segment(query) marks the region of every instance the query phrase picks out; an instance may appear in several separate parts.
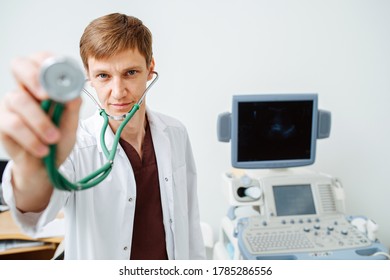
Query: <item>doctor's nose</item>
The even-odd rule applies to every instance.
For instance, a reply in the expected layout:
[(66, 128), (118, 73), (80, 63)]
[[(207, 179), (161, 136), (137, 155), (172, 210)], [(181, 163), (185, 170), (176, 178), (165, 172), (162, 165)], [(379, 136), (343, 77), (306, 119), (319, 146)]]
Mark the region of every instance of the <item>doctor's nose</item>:
[(126, 96), (127, 92), (126, 85), (125, 87), (125, 82), (121, 80), (123, 79), (118, 78), (114, 78), (112, 82), (111, 94), (114, 98), (118, 100)]

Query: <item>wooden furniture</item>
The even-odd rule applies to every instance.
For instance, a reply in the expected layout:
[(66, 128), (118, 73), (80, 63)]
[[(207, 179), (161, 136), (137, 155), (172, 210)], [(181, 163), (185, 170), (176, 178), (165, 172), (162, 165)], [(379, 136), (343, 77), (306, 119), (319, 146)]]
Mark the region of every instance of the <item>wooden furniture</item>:
[(44, 242), (43, 245), (27, 247), (8, 249), (4, 251), (0, 251), (0, 259), (6, 260), (23, 259), (21, 260), (35, 259), (42, 260), (47, 259), (51, 259), (53, 256), (57, 247), (61, 242), (64, 238), (62, 236), (50, 238), (43, 238), (35, 239), (28, 236), (22, 233), (19, 228), (15, 223), (9, 210), (4, 212), (0, 213), (0, 242), (3, 240), (16, 240), (39, 241)]

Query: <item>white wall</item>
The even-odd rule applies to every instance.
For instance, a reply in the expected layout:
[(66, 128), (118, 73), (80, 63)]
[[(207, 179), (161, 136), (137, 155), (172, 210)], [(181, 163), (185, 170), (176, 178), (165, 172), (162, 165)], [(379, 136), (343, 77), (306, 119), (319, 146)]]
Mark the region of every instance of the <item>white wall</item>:
[[(148, 106), (181, 119), (187, 125), (198, 167), (201, 218), (212, 224), (216, 232), (221, 218), (226, 212), (227, 204), (222, 195), (220, 175), (230, 168), (229, 145), (216, 142), (216, 118), (219, 113), (230, 109), (232, 95), (241, 93), (318, 92), (320, 108), (330, 110), (333, 117), (332, 138), (318, 142), (317, 163), (312, 168), (340, 177), (345, 186), (348, 214), (362, 214), (372, 218), (380, 225), (379, 236), (382, 242), (390, 247), (390, 223), (388, 217), (390, 209), (390, 186), (388, 178), (390, 153), (389, 105), (390, 101), (390, 0), (304, 0), (292, 1), (240, 0), (155, 1), (91, 0), (86, 1), (72, 0), (64, 1), (40, 0), (30, 1), (14, 0), (0, 2), (0, 28), (1, 32), (0, 57), (0, 96), (15, 86), (9, 71), (9, 62), (15, 56), (28, 54), (38, 50), (49, 50), (78, 58), (78, 42), (85, 26), (93, 19), (104, 14), (117, 11), (134, 15), (142, 19), (154, 34), (154, 51), (160, 79), (148, 97)], [(89, 115), (94, 105), (86, 102), (83, 108), (83, 116)], [(0, 148), (0, 157), (6, 157), (4, 150)]]

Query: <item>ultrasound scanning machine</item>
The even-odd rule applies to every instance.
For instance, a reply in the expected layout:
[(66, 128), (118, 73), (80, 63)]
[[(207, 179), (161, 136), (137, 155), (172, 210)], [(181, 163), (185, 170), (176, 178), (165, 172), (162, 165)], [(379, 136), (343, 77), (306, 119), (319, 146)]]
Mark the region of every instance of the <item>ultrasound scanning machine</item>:
[(305, 166), (315, 163), (316, 140), (329, 137), (331, 125), (331, 112), (318, 109), (318, 94), (272, 94), (270, 95), (241, 95), (233, 96), (232, 112), (219, 114), (217, 127), (219, 142), (231, 142), (231, 155), (233, 170), (223, 174), (223, 189), (230, 206), (226, 216), (222, 219), (218, 240), (214, 247), (213, 259), (287, 260), (292, 259), (389, 259), (389, 251), (376, 237), (378, 226), (374, 221), (363, 216), (349, 216), (345, 214), (345, 194), (340, 180), (329, 175), (309, 170)]

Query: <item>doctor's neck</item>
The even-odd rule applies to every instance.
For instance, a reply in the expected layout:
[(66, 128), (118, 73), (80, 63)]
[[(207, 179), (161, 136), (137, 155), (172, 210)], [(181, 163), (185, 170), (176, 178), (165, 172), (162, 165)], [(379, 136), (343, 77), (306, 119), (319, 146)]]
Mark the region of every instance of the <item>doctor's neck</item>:
[[(133, 117), (126, 125), (122, 131), (121, 138), (133, 146), (141, 157), (141, 150), (145, 135), (146, 127), (147, 124), (145, 108), (143, 105), (139, 110), (139, 111), (135, 113)], [(115, 134), (119, 127), (121, 123), (120, 121), (110, 120), (109, 124), (114, 134)]]

